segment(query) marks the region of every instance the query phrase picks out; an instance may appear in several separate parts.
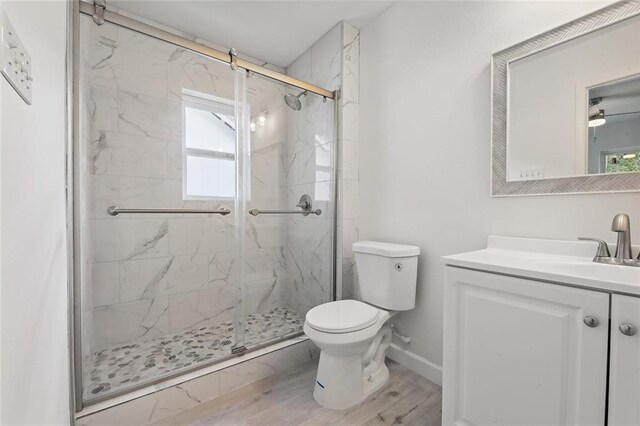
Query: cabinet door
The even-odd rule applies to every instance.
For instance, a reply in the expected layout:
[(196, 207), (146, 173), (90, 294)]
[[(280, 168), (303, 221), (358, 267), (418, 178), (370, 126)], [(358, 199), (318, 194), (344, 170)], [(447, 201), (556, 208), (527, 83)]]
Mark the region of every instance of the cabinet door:
[[(609, 294), (506, 276), (451, 267), (447, 267), (445, 285), (443, 392), (443, 425), (476, 425), (604, 425), (605, 419)], [(598, 326), (584, 324), (585, 317), (592, 317), (600, 321)]]
[[(619, 426), (640, 425), (640, 298), (626, 296), (612, 295), (611, 320), (609, 402), (609, 426)], [(634, 329), (631, 329), (626, 325), (630, 325)]]

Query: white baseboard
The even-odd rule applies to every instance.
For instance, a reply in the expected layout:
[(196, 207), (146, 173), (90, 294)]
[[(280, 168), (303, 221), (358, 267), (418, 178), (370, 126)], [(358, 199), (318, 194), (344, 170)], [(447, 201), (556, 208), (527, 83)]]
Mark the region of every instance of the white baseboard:
[(442, 386), (442, 367), (408, 350), (403, 348), (393, 342), (386, 352), (386, 356), (431, 381), (441, 386)]

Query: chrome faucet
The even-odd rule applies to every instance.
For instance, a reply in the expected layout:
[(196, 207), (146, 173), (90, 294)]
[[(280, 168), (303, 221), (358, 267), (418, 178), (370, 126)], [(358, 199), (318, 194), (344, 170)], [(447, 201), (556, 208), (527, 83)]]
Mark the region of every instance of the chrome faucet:
[(593, 241), (598, 243), (598, 248), (596, 254), (593, 259), (593, 262), (606, 264), (627, 266), (640, 267), (640, 252), (637, 259), (633, 259), (632, 251), (632, 247), (630, 235), (630, 222), (628, 214), (620, 213), (615, 216), (612, 223), (611, 230), (617, 233), (617, 244), (615, 253), (612, 258), (607, 243), (599, 239), (587, 237), (578, 237), (579, 240)]
[(628, 260), (633, 258), (632, 253), (630, 234), (630, 224), (629, 215), (622, 213), (615, 215), (610, 229), (618, 234), (616, 250), (614, 256), (615, 259), (622, 260)]

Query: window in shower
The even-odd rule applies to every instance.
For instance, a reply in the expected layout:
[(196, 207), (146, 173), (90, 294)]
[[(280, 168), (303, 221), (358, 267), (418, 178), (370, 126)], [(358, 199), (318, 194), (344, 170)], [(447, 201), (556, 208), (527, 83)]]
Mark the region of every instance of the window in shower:
[(183, 96), (183, 198), (187, 200), (208, 199), (232, 199), (235, 195), (235, 165), (236, 161), (235, 146), (235, 117), (233, 101), (185, 89)]

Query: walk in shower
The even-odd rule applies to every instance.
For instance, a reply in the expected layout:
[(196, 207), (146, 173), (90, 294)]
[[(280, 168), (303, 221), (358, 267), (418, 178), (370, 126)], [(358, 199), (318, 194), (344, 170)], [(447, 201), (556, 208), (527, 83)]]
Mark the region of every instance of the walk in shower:
[[(313, 92), (313, 86), (282, 77), (268, 78), (231, 54), (226, 60), (195, 52), (186, 39), (170, 37), (152, 28), (116, 14), (99, 26), (90, 15), (80, 14), (76, 50), (76, 135), (72, 151), (73, 165), (74, 280), (76, 377), (83, 404), (89, 404), (301, 334), (306, 311), (334, 298), (335, 220), (335, 116), (333, 92)], [(285, 99), (297, 101), (294, 109)]]

